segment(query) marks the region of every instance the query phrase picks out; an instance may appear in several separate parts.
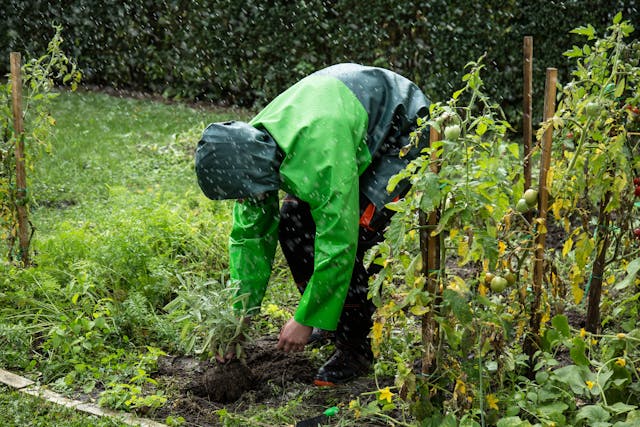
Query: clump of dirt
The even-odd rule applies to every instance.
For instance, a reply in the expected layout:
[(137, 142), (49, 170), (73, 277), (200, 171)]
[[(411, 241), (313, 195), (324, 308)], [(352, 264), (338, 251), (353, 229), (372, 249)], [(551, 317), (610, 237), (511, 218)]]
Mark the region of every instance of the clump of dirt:
[(241, 397), (243, 393), (251, 389), (254, 384), (254, 374), (246, 364), (239, 360), (235, 359), (224, 364), (216, 364), (205, 371), (202, 380), (201, 386), (193, 389), (194, 394), (202, 397), (206, 397), (216, 402), (227, 403), (235, 401)]

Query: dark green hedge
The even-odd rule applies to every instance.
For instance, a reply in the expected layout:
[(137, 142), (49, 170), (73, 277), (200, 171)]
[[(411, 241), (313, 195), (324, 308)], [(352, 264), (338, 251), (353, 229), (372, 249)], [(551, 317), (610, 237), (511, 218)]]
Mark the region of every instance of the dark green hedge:
[(463, 66), (487, 52), (485, 79), (490, 95), (513, 113), (521, 108), (522, 52), (523, 37), (530, 34), (534, 39), (534, 87), (539, 98), (546, 67), (558, 67), (560, 81), (568, 79), (568, 61), (560, 54), (579, 40), (567, 32), (580, 25), (591, 24), (600, 31), (605, 30), (618, 10), (631, 22), (640, 22), (637, 0), (567, 0), (545, 1), (517, 0), (433, 0), (429, 1), (359, 0), (208, 0), (139, 0), (135, 1), (93, 0), (42, 1), (4, 0), (0, 21), (0, 53), (6, 60), (0, 62), (0, 71), (6, 72), (9, 62), (9, 51), (16, 50), (28, 54), (42, 53), (53, 33), (52, 22), (62, 25), (68, 53), (76, 58), (83, 70), (85, 83), (155, 92), (172, 98), (193, 99), (248, 106), (263, 104), (296, 80), (314, 70), (336, 62), (349, 61), (386, 67), (397, 71), (416, 81), (433, 100), (445, 99), (458, 86)]

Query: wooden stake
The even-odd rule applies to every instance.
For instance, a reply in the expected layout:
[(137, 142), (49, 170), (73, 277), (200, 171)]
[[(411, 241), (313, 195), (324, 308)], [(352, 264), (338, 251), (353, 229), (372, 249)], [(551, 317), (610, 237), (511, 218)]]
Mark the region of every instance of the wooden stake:
[[(427, 292), (432, 296), (431, 309), (422, 317), (422, 340), (423, 346), (422, 373), (427, 374), (433, 372), (435, 367), (436, 351), (439, 346), (439, 333), (438, 324), (435, 319), (439, 302), (439, 289), (440, 253), (440, 236), (432, 236), (431, 232), (436, 228), (439, 218), (439, 209), (437, 208), (427, 215), (424, 211), (419, 211), (420, 239), (421, 253), (425, 270)], [(437, 152), (433, 151), (431, 155), (431, 171), (435, 173), (439, 172)], [(430, 146), (441, 138), (438, 133), (432, 126), (430, 132)]]
[(16, 143), (14, 153), (15, 153), (16, 169), (16, 195), (15, 199), (18, 221), (18, 235), (21, 260), (24, 267), (28, 267), (30, 263), (29, 256), (29, 250), (30, 238), (28, 217), (26, 205), (27, 195), (27, 189), (25, 163), (24, 134), (22, 103), (21, 55), (19, 52), (11, 52), (10, 57), (11, 71), (13, 115)]
[(524, 172), (524, 186), (525, 190), (531, 187), (531, 166), (530, 161), (532, 138), (532, 66), (533, 40), (531, 36), (524, 37), (523, 54), (523, 143)]
[[(533, 299), (530, 314), (530, 334), (525, 344), (525, 350), (532, 360), (539, 346), (539, 334), (542, 315), (540, 307), (541, 303), (543, 277), (544, 273), (544, 258), (546, 235), (546, 222), (549, 196), (547, 184), (548, 171), (550, 167), (553, 127), (549, 126), (545, 132), (542, 139), (540, 171), (539, 180), (539, 199), (538, 204), (539, 216), (536, 222), (537, 226), (533, 278)], [(557, 68), (548, 68), (546, 72), (544, 107), (544, 120), (546, 121), (552, 118), (555, 112), (555, 106), (557, 75)]]

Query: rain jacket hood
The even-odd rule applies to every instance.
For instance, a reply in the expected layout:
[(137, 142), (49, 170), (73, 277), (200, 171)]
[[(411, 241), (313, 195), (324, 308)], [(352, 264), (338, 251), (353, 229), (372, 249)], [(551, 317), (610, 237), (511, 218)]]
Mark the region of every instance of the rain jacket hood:
[(278, 190), (280, 183), (278, 168), (282, 157), (275, 142), (268, 133), (243, 122), (237, 121), (211, 123), (205, 130), (197, 147), (195, 157), (195, 168), (199, 186), (207, 197), (214, 200), (250, 198), (262, 194)]

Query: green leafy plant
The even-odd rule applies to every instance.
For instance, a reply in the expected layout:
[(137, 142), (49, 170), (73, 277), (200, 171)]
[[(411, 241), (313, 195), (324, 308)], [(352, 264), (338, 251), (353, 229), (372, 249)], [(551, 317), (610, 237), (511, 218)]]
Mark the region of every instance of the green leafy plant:
[(587, 329), (596, 333), (600, 328), (600, 306), (602, 291), (609, 281), (620, 275), (620, 263), (633, 262), (638, 253), (634, 229), (635, 217), (629, 213), (637, 211), (634, 181), (640, 173), (638, 126), (633, 110), (640, 102), (637, 86), (640, 81), (640, 58), (637, 41), (626, 42), (634, 28), (618, 12), (604, 37), (598, 38), (593, 26), (578, 27), (573, 32), (587, 39), (583, 47), (575, 46), (564, 54), (577, 62), (574, 79), (563, 87), (562, 96), (556, 115), (538, 131), (542, 132), (552, 125), (554, 129), (554, 158), (549, 185), (553, 201), (551, 209), (556, 219), (564, 226), (567, 238), (561, 253), (561, 261), (573, 259), (573, 266), (568, 272), (566, 280), (570, 285), (575, 304), (588, 298)]
[(157, 389), (158, 382), (148, 374), (150, 371), (155, 369), (158, 356), (165, 355), (165, 353), (157, 348), (147, 347), (148, 351), (140, 356), (138, 363), (134, 367), (135, 371), (134, 375), (125, 383), (121, 382), (110, 382), (107, 386), (106, 390), (100, 393), (99, 404), (103, 406), (107, 406), (114, 409), (129, 410), (135, 409), (147, 412), (152, 411), (161, 407), (166, 403), (167, 399), (163, 391)]
[(215, 280), (204, 281), (192, 276), (180, 277), (181, 285), (177, 292), (176, 298), (166, 305), (165, 309), (171, 318), (181, 326), (181, 342), (185, 353), (193, 353), (209, 359), (217, 357), (222, 358), (231, 351), (241, 359), (244, 355), (242, 344), (246, 339), (246, 326), (248, 318), (233, 306), (245, 300), (245, 295), (236, 295), (238, 288), (234, 286), (223, 287)]

